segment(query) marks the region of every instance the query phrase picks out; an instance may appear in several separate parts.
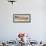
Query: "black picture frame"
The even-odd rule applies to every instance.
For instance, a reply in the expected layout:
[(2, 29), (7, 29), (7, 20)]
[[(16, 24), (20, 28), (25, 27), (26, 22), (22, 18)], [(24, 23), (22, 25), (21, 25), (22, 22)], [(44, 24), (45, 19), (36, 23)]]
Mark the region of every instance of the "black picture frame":
[[(31, 14), (13, 14), (13, 23), (30, 23), (31, 21)], [(24, 20), (26, 21), (16, 21), (16, 17), (15, 19), (16, 16), (28, 16), (28, 21)]]

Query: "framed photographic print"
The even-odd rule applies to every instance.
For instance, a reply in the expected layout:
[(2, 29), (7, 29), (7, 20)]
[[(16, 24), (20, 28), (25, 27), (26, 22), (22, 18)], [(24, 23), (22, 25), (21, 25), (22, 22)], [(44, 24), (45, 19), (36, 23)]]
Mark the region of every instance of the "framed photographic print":
[(16, 23), (27, 23), (31, 22), (31, 14), (13, 14), (13, 22)]

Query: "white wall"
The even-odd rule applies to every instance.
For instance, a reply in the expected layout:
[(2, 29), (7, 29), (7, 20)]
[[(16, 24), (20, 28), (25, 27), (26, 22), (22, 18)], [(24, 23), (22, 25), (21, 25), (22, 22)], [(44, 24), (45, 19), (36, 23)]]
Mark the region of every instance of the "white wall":
[[(39, 41), (42, 40), (46, 40), (45, 34), (46, 36), (46, 30), (45, 32), (46, 28), (46, 15), (45, 10), (46, 12), (45, 7), (45, 2), (44, 4), (45, 0), (17, 0), (16, 3), (15, 2), (13, 6), (11, 3), (7, 2), (7, 0), (0, 0), (0, 40), (8, 40), (15, 39), (17, 37), (17, 33), (20, 32), (27, 32), (28, 34), (28, 31), (31, 35), (32, 39)], [(20, 14), (24, 13), (28, 13), (31, 14), (31, 20), (32, 18), (31, 23), (13, 23), (13, 13), (18, 14), (22, 13)]]

